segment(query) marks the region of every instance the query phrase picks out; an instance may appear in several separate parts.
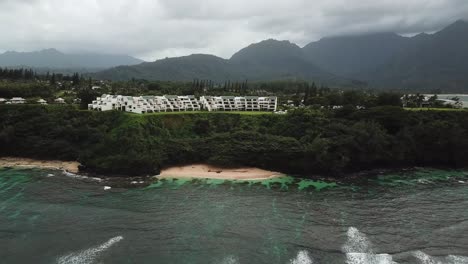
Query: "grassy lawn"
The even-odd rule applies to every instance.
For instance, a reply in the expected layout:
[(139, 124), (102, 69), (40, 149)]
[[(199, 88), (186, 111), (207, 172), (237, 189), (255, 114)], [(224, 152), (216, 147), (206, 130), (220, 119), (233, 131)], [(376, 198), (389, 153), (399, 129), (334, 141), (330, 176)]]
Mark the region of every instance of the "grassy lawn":
[(412, 111), (467, 111), (468, 109), (464, 108), (460, 109), (450, 108), (404, 108), (405, 110)]

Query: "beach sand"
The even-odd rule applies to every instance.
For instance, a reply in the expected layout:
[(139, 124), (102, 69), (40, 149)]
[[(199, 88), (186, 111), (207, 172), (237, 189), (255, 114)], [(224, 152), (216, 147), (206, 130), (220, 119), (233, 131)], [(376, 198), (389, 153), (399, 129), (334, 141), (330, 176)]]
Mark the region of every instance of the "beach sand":
[(79, 173), (79, 162), (54, 161), (44, 160), (37, 160), (25, 158), (7, 157), (0, 157), (0, 167), (17, 167), (34, 168), (53, 169), (64, 170), (68, 172), (75, 173)]
[(280, 173), (264, 170), (256, 168), (234, 168), (236, 169), (228, 168), (221, 168), (204, 164), (195, 164), (193, 165), (174, 167), (164, 169), (158, 177), (160, 179), (186, 178), (205, 179), (213, 179), (236, 180), (265, 180), (280, 177), (284, 175)]

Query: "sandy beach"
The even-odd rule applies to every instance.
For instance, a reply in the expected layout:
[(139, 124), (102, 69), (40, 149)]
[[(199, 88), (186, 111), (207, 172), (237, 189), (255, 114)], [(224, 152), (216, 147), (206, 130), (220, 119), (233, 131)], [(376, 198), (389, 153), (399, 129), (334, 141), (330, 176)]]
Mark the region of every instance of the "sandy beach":
[(175, 167), (168, 168), (163, 170), (158, 178), (161, 179), (184, 178), (209, 179), (239, 180), (264, 180), (268, 179), (275, 178), (282, 176), (283, 174), (276, 172), (269, 171), (256, 168), (237, 168), (233, 169), (221, 168), (204, 164), (196, 164), (192, 165)]
[(43, 160), (37, 160), (24, 158), (8, 157), (0, 157), (0, 167), (15, 167), (36, 168), (53, 169), (64, 170), (68, 172), (75, 173), (79, 173), (79, 168), (78, 168), (80, 164), (77, 162), (55, 161)]

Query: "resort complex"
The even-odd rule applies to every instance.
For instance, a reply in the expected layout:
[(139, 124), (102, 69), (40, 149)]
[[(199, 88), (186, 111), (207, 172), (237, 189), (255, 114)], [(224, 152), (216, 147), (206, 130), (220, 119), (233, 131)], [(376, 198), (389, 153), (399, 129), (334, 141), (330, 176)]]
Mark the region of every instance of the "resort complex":
[(147, 113), (162, 112), (193, 111), (201, 111), (199, 110), (213, 111), (276, 111), (278, 103), (277, 97), (266, 97), (248, 96), (244, 97), (226, 96), (203, 96), (198, 100), (194, 95), (182, 96), (171, 95), (157, 96), (141, 96), (137, 97), (118, 95), (110, 95), (104, 94), (88, 105), (88, 110), (103, 111), (117, 110), (141, 114)]

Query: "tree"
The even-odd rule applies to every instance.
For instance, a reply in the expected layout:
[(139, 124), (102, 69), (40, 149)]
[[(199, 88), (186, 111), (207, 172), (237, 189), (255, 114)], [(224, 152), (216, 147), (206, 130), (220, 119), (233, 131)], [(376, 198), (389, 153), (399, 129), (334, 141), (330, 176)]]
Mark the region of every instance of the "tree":
[(54, 85), (56, 84), (56, 77), (55, 73), (53, 73), (51, 78), (50, 81), (51, 84)]
[(80, 100), (81, 100), (80, 104), (80, 108), (83, 109), (87, 109), (88, 105), (92, 103), (92, 101), (96, 100), (97, 97), (101, 95), (96, 91), (93, 90), (91, 86), (84, 86), (86, 87), (79, 88), (77, 91), (77, 95)]
[(377, 97), (377, 105), (380, 106), (402, 106), (402, 104), (401, 95), (396, 93), (384, 92), (382, 93), (380, 93)]

